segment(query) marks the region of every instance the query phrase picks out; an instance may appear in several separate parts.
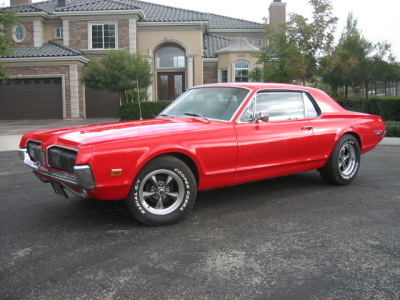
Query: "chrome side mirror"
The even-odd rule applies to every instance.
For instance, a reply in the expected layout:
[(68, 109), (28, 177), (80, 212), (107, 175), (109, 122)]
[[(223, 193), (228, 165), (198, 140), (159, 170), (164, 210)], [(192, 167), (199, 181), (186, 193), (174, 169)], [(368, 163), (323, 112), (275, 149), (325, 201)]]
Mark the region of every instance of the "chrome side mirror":
[(257, 123), (261, 121), (264, 122), (269, 122), (269, 114), (268, 114), (261, 112), (257, 114), (255, 122)]

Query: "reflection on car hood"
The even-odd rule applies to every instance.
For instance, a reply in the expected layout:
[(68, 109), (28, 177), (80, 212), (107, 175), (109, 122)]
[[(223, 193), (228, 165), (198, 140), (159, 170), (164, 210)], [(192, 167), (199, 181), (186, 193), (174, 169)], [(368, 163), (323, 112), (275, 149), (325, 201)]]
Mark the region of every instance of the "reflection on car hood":
[(206, 127), (213, 127), (213, 123), (221, 123), (219, 122), (211, 122), (200, 118), (156, 118), (156, 119), (137, 121), (119, 122), (78, 127), (73, 127), (53, 129), (33, 132), (25, 134), (21, 142), (21, 147), (25, 143), (27, 139), (41, 141), (47, 146), (56, 144), (65, 146), (74, 147), (77, 145), (82, 145), (95, 144), (101, 142), (123, 139), (165, 135), (174, 133), (191, 131), (200, 129)]

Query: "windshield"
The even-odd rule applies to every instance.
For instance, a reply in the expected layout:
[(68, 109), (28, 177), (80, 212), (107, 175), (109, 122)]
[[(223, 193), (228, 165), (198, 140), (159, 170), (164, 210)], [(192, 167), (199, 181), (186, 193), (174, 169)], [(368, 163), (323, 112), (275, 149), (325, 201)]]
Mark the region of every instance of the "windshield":
[(201, 88), (196, 88), (188, 91), (176, 100), (159, 115), (161, 116), (166, 115), (184, 117), (203, 117), (209, 119), (213, 119), (226, 121), (230, 121), (249, 92), (249, 90), (235, 87), (205, 87)]

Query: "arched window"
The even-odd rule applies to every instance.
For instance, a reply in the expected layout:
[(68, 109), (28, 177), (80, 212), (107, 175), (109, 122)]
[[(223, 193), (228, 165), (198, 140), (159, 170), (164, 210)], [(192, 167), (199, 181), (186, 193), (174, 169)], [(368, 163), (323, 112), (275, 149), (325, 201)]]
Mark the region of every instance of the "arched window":
[(157, 51), (156, 56), (157, 68), (184, 68), (185, 66), (185, 54), (184, 50), (176, 46), (172, 45), (168, 45), (161, 48)]
[(26, 32), (25, 27), (21, 24), (16, 24), (18, 25), (14, 25), (12, 29), (12, 35), (13, 39), (16, 43), (20, 43), (24, 41), (26, 36)]
[(249, 77), (250, 65), (248, 62), (244, 61), (239, 61), (234, 64), (235, 83), (236, 82), (247, 82), (249, 81)]

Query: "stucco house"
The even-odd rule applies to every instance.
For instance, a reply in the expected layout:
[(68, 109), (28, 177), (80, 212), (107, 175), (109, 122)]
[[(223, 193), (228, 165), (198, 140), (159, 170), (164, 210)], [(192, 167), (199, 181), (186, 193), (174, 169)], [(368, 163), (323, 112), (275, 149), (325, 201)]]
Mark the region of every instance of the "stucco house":
[[(256, 59), (250, 55), (266, 44), (263, 24), (218, 15), (134, 0), (55, 0), (33, 3), (29, 0), (11, 0), (11, 7), (1, 8), (0, 12), (17, 8), (18, 24), (4, 28), (15, 43), (9, 56), (0, 56), (0, 62), (7, 68), (12, 80), (0, 83), (0, 119), (47, 119), (113, 117), (119, 103), (119, 97), (113, 93), (93, 91), (87, 88), (80, 81), (85, 66), (91, 57), (100, 57), (107, 54), (111, 49), (124, 49), (130, 52), (137, 52), (150, 62), (153, 76), (152, 85), (148, 88), (149, 101), (173, 99), (192, 86), (206, 83), (248, 81), (248, 72), (255, 67)], [(273, 26), (285, 21), (286, 3), (275, 0), (265, 10)]]

